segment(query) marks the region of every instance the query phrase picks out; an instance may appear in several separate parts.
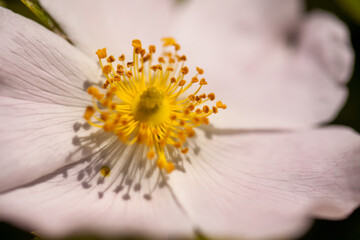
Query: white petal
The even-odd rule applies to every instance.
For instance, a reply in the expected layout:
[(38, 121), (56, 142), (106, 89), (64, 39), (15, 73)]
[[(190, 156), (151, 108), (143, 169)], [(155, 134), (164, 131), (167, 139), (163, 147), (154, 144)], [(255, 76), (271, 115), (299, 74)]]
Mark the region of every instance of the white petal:
[[(332, 120), (344, 103), (347, 95), (346, 87), (342, 83), (346, 82), (352, 69), (353, 63), (353, 52), (350, 46), (348, 32), (345, 26), (333, 16), (325, 13), (305, 16), (303, 20), (299, 20), (300, 11), (287, 11), (282, 8), (269, 8), (269, 14), (247, 9), (251, 4), (245, 1), (237, 1), (233, 4), (225, 4), (221, 1), (212, 2), (209, 8), (201, 1), (196, 1), (185, 8), (174, 31), (175, 36), (183, 46), (183, 52), (188, 53), (189, 66), (200, 66), (204, 68), (206, 77), (209, 83), (208, 91), (214, 91), (217, 95), (229, 108), (218, 117), (214, 118), (212, 122), (219, 127), (264, 128), (298, 128), (311, 126)], [(266, 30), (260, 28), (258, 23), (254, 26), (235, 14), (237, 11), (244, 12), (243, 8), (249, 10), (247, 14), (256, 19), (263, 19), (254, 21), (264, 23)], [(251, 1), (263, 5), (264, 9), (273, 3), (281, 1)], [(278, 31), (280, 25), (274, 24), (281, 22), (275, 19), (282, 19), (282, 23), (288, 23), (291, 27), (280, 27), (283, 31)], [(290, 7), (299, 2), (289, 2), (286, 6)], [(289, 39), (295, 39), (295, 43), (289, 43)], [(291, 9), (300, 9), (293, 6)]]
[(85, 91), (88, 83), (96, 81), (98, 74), (98, 68), (96, 64), (61, 38), (36, 23), (0, 7), (0, 113), (1, 130), (0, 139), (1, 144), (0, 151), (0, 166), (2, 170), (0, 177), (0, 190), (8, 189), (35, 179), (53, 170), (87, 156), (77, 151), (78, 147), (72, 143), (74, 137), (84, 131), (89, 135), (91, 131), (85, 131), (81, 125), (84, 122), (82, 118), (86, 105), (91, 105), (91, 99)]
[(123, 52), (128, 59), (132, 59), (132, 50), (131, 41), (134, 39), (140, 39), (145, 47), (159, 41), (161, 37), (167, 36), (170, 23), (169, 19), (172, 13), (172, 1), (162, 0), (153, 1), (141, 0), (136, 1), (128, 0), (82, 0), (74, 1), (68, 0), (62, 1), (40, 0), (41, 4), (56, 20), (70, 38), (73, 43), (90, 56), (96, 58), (95, 51), (100, 48), (107, 47), (109, 53), (119, 57)]
[(310, 218), (317, 217), (331, 219), (340, 219), (345, 217), (360, 204), (360, 160), (360, 136), (349, 129), (342, 127), (330, 127), (318, 130), (294, 133), (281, 133), (217, 132), (199, 133), (192, 146), (195, 150), (184, 163), (185, 172), (174, 172), (171, 176), (169, 183), (173, 188), (176, 195), (191, 219), (197, 224), (202, 231), (210, 236), (225, 237), (264, 238), (279, 239), (296, 237), (303, 233), (311, 223)]
[[(98, 154), (94, 154), (89, 161), (85, 161), (69, 168), (54, 173), (31, 184), (4, 194), (0, 195), (0, 218), (14, 223), (37, 233), (42, 236), (51, 237), (61, 237), (71, 234), (89, 234), (93, 233), (97, 235), (140, 235), (161, 237), (162, 240), (170, 236), (190, 236), (192, 232), (192, 226), (172, 194), (170, 187), (166, 183), (156, 167), (156, 161), (150, 161), (143, 156), (137, 148), (122, 145), (116, 138), (108, 147)], [(105, 178), (100, 175), (99, 170), (103, 165), (110, 166), (111, 171), (109, 176)]]

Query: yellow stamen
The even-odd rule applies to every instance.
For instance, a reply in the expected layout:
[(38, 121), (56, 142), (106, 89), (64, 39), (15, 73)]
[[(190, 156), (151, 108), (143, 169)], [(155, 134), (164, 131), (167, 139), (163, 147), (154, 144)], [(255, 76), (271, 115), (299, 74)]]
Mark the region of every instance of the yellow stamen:
[[(187, 60), (185, 55), (180, 56), (177, 52), (181, 46), (172, 38), (163, 38), (163, 45), (165, 49), (159, 58), (157, 64), (153, 64), (156, 48), (152, 45), (148, 47), (148, 54), (142, 47), (141, 41), (136, 39), (131, 42), (134, 49), (132, 61), (125, 64), (125, 55), (118, 57), (120, 64), (114, 65), (115, 57), (111, 55), (107, 57), (106, 48), (100, 49), (96, 52), (102, 71), (106, 78), (103, 86), (105, 93), (93, 86), (87, 89), (93, 100), (93, 105), (86, 108), (84, 118), (90, 125), (100, 128), (107, 132), (112, 132), (125, 144), (142, 144), (147, 150), (146, 158), (151, 159), (157, 159), (154, 163), (162, 170), (169, 173), (176, 169), (172, 159), (167, 159), (167, 152), (170, 148), (180, 153), (185, 154), (189, 152), (187, 145), (187, 139), (195, 136), (194, 128), (204, 124), (209, 124), (208, 116), (218, 112), (219, 108), (226, 109), (226, 105), (219, 101), (213, 106), (208, 106), (203, 103), (215, 100), (215, 93), (199, 93), (203, 86), (208, 84), (204, 78), (198, 80), (198, 75), (204, 74), (204, 70), (198, 67), (196, 68), (197, 74), (187, 82), (184, 78), (189, 72), (189, 68), (183, 64)], [(104, 165), (100, 172), (104, 177), (110, 174), (110, 168)]]

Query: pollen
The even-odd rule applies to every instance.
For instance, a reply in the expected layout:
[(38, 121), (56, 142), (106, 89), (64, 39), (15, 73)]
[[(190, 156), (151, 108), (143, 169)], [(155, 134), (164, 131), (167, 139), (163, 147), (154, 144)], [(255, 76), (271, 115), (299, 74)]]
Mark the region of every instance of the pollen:
[[(163, 47), (161, 56), (155, 57), (156, 48), (153, 44), (148, 47), (148, 51), (143, 48), (141, 41), (137, 39), (132, 41), (133, 52), (132, 61), (126, 63), (124, 54), (118, 57), (118, 63), (113, 55), (107, 56), (106, 47), (96, 51), (101, 69), (106, 79), (101, 89), (94, 86), (89, 87), (87, 91), (92, 98), (92, 105), (87, 107), (84, 114), (84, 118), (89, 124), (106, 132), (112, 132), (123, 143), (128, 145), (141, 144), (146, 150), (145, 157), (150, 161), (154, 161), (155, 166), (167, 173), (171, 173), (175, 168), (174, 160), (169, 157), (166, 151), (176, 151), (181, 154), (187, 154), (189, 150), (188, 139), (196, 136), (194, 128), (210, 123), (208, 116), (217, 113), (221, 109), (228, 107), (220, 101), (214, 102), (216, 94), (203, 92), (204, 88), (208, 83), (202, 76), (199, 81), (199, 75), (204, 74), (204, 70), (197, 66), (194, 70), (194, 76), (188, 76), (191, 72), (189, 67), (185, 65), (186, 55), (179, 55), (180, 45), (172, 38), (163, 38)], [(104, 165), (99, 172), (105, 177), (110, 174), (110, 168)]]
[(107, 166), (103, 166), (100, 170), (101, 175), (105, 177), (109, 176), (110, 174), (110, 168)]

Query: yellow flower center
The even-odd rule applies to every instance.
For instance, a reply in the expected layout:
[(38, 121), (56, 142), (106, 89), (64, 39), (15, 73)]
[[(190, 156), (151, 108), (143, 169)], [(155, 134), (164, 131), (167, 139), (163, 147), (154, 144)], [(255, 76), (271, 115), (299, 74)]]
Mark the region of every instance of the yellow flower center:
[[(93, 104), (86, 109), (84, 117), (90, 125), (100, 128), (107, 132), (114, 132), (124, 144), (141, 144), (147, 147), (147, 158), (152, 159), (156, 158), (158, 167), (165, 170), (169, 173), (174, 170), (174, 162), (166, 155), (166, 150), (171, 151), (175, 150), (184, 154), (188, 153), (187, 139), (195, 136), (194, 128), (204, 124), (209, 124), (208, 116), (218, 112), (219, 108), (226, 109), (226, 105), (219, 101), (211, 106), (207, 105), (208, 101), (215, 101), (215, 93), (206, 94), (201, 92), (203, 86), (208, 84), (204, 78), (197, 78), (205, 72), (200, 68), (196, 67), (196, 73), (190, 81), (184, 80), (190, 70), (185, 66), (186, 56), (177, 54), (181, 46), (172, 38), (163, 38), (163, 53), (158, 59), (157, 64), (153, 64), (156, 47), (152, 45), (148, 47), (148, 53), (142, 47), (140, 40), (133, 40), (132, 45), (134, 49), (132, 62), (125, 63), (125, 55), (120, 55), (118, 65), (114, 68), (115, 56), (107, 57), (106, 48), (100, 49), (96, 52), (99, 58), (99, 62), (106, 80), (101, 89), (91, 86), (87, 91), (93, 98)], [(111, 170), (107, 168), (102, 168), (102, 176), (108, 176)], [(102, 63), (105, 58), (107, 63)]]

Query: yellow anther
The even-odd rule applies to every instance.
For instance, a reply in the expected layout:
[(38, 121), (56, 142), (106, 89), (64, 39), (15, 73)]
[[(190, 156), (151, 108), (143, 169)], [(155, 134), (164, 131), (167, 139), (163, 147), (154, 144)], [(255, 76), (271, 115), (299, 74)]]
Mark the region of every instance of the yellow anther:
[(179, 44), (175, 43), (172, 45), (174, 46), (176, 51), (180, 50), (180, 48), (181, 48)]
[(196, 67), (196, 70), (200, 75), (204, 73), (204, 70), (198, 67)]
[(90, 86), (87, 90), (88, 94), (89, 94), (93, 96), (95, 96), (99, 94), (99, 92), (97, 88), (92, 86)]
[(110, 174), (110, 168), (107, 166), (103, 166), (100, 171), (101, 175), (105, 177), (109, 176)]
[(127, 73), (126, 71), (126, 76), (129, 78), (133, 77), (132, 76), (132, 74), (129, 70)]
[(120, 57), (119, 55), (119, 61), (121, 61), (121, 62), (125, 60), (125, 57), (123, 53)]
[(207, 85), (208, 84), (204, 78), (201, 79), (199, 84), (202, 85)]
[(98, 49), (96, 52), (97, 56), (101, 59), (106, 58), (107, 57), (106, 48), (102, 48), (104, 49)]
[(185, 148), (180, 151), (184, 154), (188, 153), (189, 150), (188, 147)]
[[(116, 72), (117, 74), (122, 75), (124, 74), (124, 70), (118, 69)], [(120, 80), (120, 79), (119, 78), (119, 80)]]
[(216, 104), (217, 107), (220, 108), (225, 109), (228, 107), (225, 105), (220, 101), (219, 100)]
[(174, 145), (176, 148), (181, 148), (182, 144), (181, 142), (175, 142)]
[(211, 93), (207, 95), (208, 99), (212, 101), (215, 99), (215, 94), (213, 93)]
[(169, 58), (169, 63), (171, 64), (175, 63), (175, 60), (173, 58)]
[(190, 110), (188, 109), (186, 109), (183, 111), (185, 115), (189, 115), (190, 114)]
[(177, 118), (178, 117), (174, 114), (172, 115), (170, 115), (170, 119), (172, 120), (176, 120)]
[(148, 60), (152, 57), (148, 54), (144, 56), (142, 60), (143, 60), (143, 62), (149, 61)]
[(95, 109), (91, 106), (88, 106), (86, 109), (85, 113), (84, 114), (84, 119), (88, 121), (89, 121), (94, 114), (95, 113)]
[(189, 95), (188, 98), (192, 101), (196, 100), (195, 99), (195, 96), (193, 95)]
[(167, 66), (166, 71), (174, 71), (174, 68), (170, 67), (168, 67)]
[(178, 59), (181, 61), (186, 61), (187, 59), (185, 55), (183, 55)]
[(187, 108), (191, 111), (193, 111), (195, 108), (194, 104), (190, 103), (192, 104), (189, 104)]
[(109, 113), (105, 112), (103, 112), (100, 114), (100, 118), (105, 121), (107, 121), (109, 116)]
[(159, 63), (165, 63), (165, 61), (163, 57), (159, 57), (158, 60)]
[(205, 99), (206, 98), (206, 94), (204, 93), (200, 95), (199, 94), (199, 98), (201, 98)]
[(208, 125), (210, 123), (208, 118), (204, 117), (202, 119), (202, 123), (206, 125)]
[(185, 129), (185, 130), (188, 137), (190, 138), (195, 136), (195, 130), (194, 132), (193, 128), (189, 128), (191, 127)]
[(186, 82), (185, 80), (181, 80), (179, 83), (179, 86), (183, 86), (187, 83)]
[(197, 77), (193, 77), (191, 81), (193, 83), (199, 82), (199, 79)]
[(167, 173), (171, 173), (175, 168), (174, 164), (171, 162), (170, 162), (166, 164), (165, 168), (167, 172)]
[(205, 113), (209, 113), (210, 111), (210, 110), (209, 106), (205, 105), (203, 107), (203, 112)]
[(107, 75), (110, 73), (111, 73), (112, 69), (113, 68), (109, 65), (105, 65), (102, 70), (103, 70), (103, 73)]
[(127, 67), (129, 68), (133, 66), (134, 64), (134, 62), (127, 62)]
[(144, 57), (145, 53), (146, 55), (146, 50), (144, 49), (143, 48), (140, 52), (141, 57)]
[(173, 45), (177, 42), (176, 41), (174, 38), (168, 37), (166, 38), (162, 38), (163, 44), (163, 46), (168, 46)]
[(212, 108), (214, 114), (218, 113), (218, 108), (214, 106)]
[(114, 62), (115, 62), (115, 57), (112, 55), (107, 58), (107, 62), (111, 63)]
[(198, 108), (194, 111), (198, 114), (202, 113), (202, 110)]
[(104, 131), (107, 132), (111, 132), (114, 128), (115, 127), (113, 123), (111, 122), (106, 122), (103, 127)]
[(142, 46), (141, 41), (137, 39), (134, 39), (132, 42), (132, 46), (135, 48), (141, 48)]
[(155, 156), (155, 152), (152, 150), (150, 150), (147, 154), (147, 158), (149, 159), (153, 159)]
[(186, 66), (182, 68), (181, 71), (182, 74), (185, 75), (189, 72), (189, 70), (187, 66)]
[(176, 78), (172, 77), (170, 80), (171, 83), (175, 83), (176, 82)]
[(193, 123), (196, 124), (200, 124), (201, 122), (200, 118), (196, 117), (195, 116), (192, 120)]
[(156, 51), (156, 47), (154, 45), (150, 45), (149, 48), (149, 50), (150, 54), (154, 54)]

